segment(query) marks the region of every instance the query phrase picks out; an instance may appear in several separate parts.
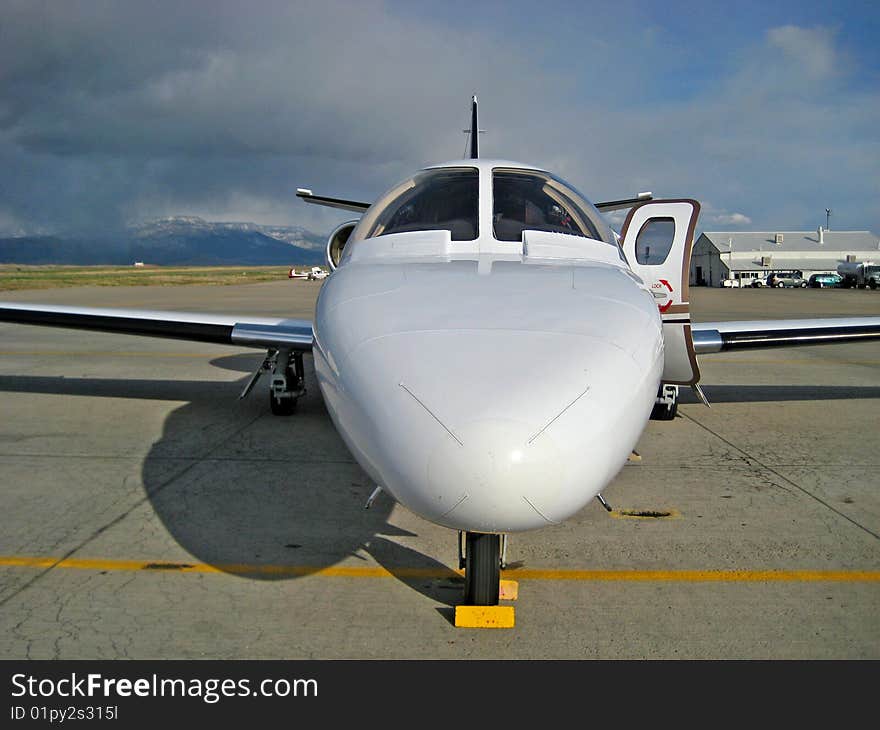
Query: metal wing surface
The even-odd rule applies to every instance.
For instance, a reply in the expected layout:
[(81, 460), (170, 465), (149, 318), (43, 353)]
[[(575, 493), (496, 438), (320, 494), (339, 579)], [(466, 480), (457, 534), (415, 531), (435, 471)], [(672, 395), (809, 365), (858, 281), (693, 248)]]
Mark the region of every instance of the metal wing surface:
[(262, 348), (282, 348), (295, 351), (311, 351), (314, 336), (311, 321), (307, 320), (167, 311), (84, 307), (61, 305), (33, 304), (18, 302), (0, 302), (0, 322), (68, 328)]
[(706, 354), (726, 351), (841, 343), (880, 340), (880, 316), (874, 317), (827, 318), (807, 319), (735, 321), (699, 323), (692, 324), (694, 347), (696, 354)]

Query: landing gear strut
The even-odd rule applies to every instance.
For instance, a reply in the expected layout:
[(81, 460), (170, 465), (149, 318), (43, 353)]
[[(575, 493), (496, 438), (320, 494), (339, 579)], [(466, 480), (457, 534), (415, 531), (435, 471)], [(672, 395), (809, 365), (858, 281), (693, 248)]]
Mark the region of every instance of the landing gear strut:
[(500, 590), (501, 550), (501, 536), (497, 534), (489, 534), (466, 532), (465, 537), (465, 549), (463, 558), (459, 556), (465, 570), (465, 585), (464, 604), (472, 606), (495, 606), (499, 604)]
[(288, 350), (279, 350), (273, 366), (269, 392), (271, 412), (275, 415), (284, 416), (291, 415), (295, 410), (298, 397), (305, 393), (304, 382), (303, 356), (301, 352), (292, 352)]
[(263, 373), (271, 372), (269, 395), (271, 412), (275, 415), (287, 416), (294, 412), (298, 398), (306, 393), (304, 382), (303, 353), (298, 351), (270, 349), (261, 365), (251, 377), (240, 395), (240, 399), (247, 397)]
[(679, 394), (679, 387), (675, 385), (661, 384), (657, 396), (650, 418), (653, 420), (673, 420), (677, 413)]

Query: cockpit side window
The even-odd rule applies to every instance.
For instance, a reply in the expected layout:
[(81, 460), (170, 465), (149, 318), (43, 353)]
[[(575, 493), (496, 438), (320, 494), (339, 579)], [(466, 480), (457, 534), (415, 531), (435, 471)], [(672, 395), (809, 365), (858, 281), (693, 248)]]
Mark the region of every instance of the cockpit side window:
[(531, 230), (561, 233), (614, 243), (613, 234), (596, 209), (565, 183), (549, 174), (531, 170), (495, 169), (493, 173), (493, 229), (495, 238), (501, 241), (521, 241), (523, 231)]
[(359, 239), (404, 232), (434, 230), (450, 230), (452, 241), (473, 241), (479, 236), (478, 208), (479, 194), (479, 177), (477, 168), (444, 168), (425, 171), (395, 187), (368, 210), (352, 237)]

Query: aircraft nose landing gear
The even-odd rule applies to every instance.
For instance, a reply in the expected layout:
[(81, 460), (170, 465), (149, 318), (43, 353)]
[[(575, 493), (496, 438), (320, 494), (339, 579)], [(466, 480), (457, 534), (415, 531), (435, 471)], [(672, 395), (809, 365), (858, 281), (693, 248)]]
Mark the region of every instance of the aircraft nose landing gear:
[(465, 605), (486, 606), (498, 605), (500, 592), (501, 548), (501, 536), (496, 534), (487, 534), (467, 532), (464, 561), (465, 577), (465, 588), (464, 601)]
[[(455, 626), (461, 628), (514, 628), (514, 610), (512, 606), (500, 606), (499, 601), (502, 596), (501, 586), (502, 550), (502, 535), (467, 532), (463, 534), (459, 532), (459, 567), (464, 568), (465, 587), (463, 604), (455, 608)], [(504, 597), (515, 598), (515, 594)]]

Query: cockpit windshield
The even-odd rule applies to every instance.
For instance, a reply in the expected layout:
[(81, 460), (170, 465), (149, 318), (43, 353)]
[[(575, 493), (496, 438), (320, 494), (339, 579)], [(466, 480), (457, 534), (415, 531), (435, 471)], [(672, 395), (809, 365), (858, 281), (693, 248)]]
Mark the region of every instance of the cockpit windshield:
[(530, 170), (496, 168), (493, 172), (493, 227), (495, 238), (501, 241), (521, 241), (523, 231), (530, 230), (553, 232), (585, 237), (616, 245), (613, 234), (595, 207), (589, 203), (575, 190), (559, 179), (547, 173)]
[(431, 169), (420, 173), (392, 189), (369, 209), (353, 233), (354, 240), (402, 232), (434, 230), (450, 230), (452, 241), (473, 241), (479, 236), (478, 207), (479, 176), (477, 168), (453, 168)]

